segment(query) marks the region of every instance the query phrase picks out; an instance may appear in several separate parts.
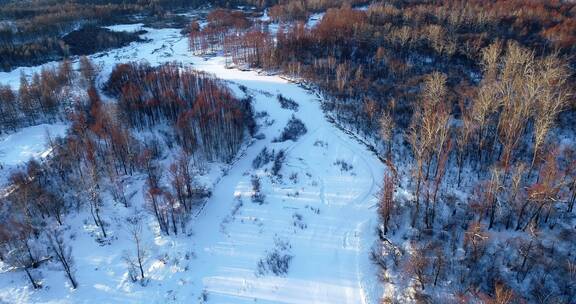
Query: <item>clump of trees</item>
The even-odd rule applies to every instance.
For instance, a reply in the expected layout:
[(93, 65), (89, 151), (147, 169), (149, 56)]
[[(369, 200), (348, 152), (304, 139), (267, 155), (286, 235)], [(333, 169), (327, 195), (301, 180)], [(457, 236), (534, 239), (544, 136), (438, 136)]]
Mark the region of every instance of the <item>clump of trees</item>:
[(119, 105), (120, 115), (128, 120), (131, 126), (141, 130), (163, 123), (168, 123), (174, 127), (177, 141), (186, 151), (191, 152), (201, 150), (208, 159), (221, 160), (230, 160), (237, 152), (247, 132), (254, 132), (254, 126), (250, 100), (240, 100), (234, 97), (224, 84), (211, 75), (189, 69), (184, 69), (174, 64), (167, 64), (153, 69), (148, 64), (130, 63), (116, 66), (105, 86), (105, 90), (119, 99)]
[(85, 106), (84, 101), (73, 91), (77, 89), (84, 90), (93, 85), (97, 70), (87, 57), (81, 57), (77, 70), (71, 61), (65, 60), (53, 67), (44, 67), (40, 71), (29, 76), (22, 74), (20, 78), (20, 84), (17, 89), (6, 85), (0, 85), (0, 132), (12, 132), (20, 128), (38, 124), (64, 120), (71, 114), (75, 106)]
[(285, 127), (282, 131), (279, 137), (272, 140), (275, 142), (282, 142), (290, 140), (292, 141), (296, 141), (302, 136), (307, 133), (307, 129), (304, 123), (299, 119), (292, 115), (291, 119), (287, 123)]
[(284, 97), (283, 95), (279, 94), (278, 96), (277, 94), (277, 99), (280, 104), (282, 108), (287, 109), (294, 111), (298, 111), (299, 107), (299, 105), (297, 102), (290, 98)]
[(194, 21), (188, 28), (189, 42), (189, 46), (192, 51), (201, 50), (202, 53), (210, 52), (214, 51), (216, 46), (224, 44), (226, 39), (230, 39), (251, 26), (252, 22), (244, 12), (225, 9), (216, 9), (208, 14), (207, 18), (208, 24), (203, 28), (201, 28), (198, 22)]
[(64, 36), (62, 41), (66, 44), (66, 48), (71, 55), (87, 55), (109, 49), (123, 47), (134, 41), (143, 41), (139, 35), (140, 32), (131, 33), (127, 32), (114, 32), (105, 28), (101, 28), (91, 25), (87, 25)]

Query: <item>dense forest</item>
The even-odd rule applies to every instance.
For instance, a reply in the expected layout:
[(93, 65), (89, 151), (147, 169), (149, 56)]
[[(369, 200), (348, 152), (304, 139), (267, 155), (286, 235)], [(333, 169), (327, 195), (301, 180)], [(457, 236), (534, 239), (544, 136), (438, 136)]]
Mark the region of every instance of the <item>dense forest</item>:
[(176, 139), (183, 148), (191, 152), (199, 148), (203, 149), (210, 159), (220, 159), (229, 160), (236, 154), (244, 136), (245, 129), (249, 130), (250, 135), (254, 135), (256, 125), (252, 121), (253, 114), (249, 100), (238, 100), (228, 91), (224, 89), (224, 85), (216, 80), (213, 76), (191, 70), (182, 72), (179, 66), (169, 64), (158, 68), (133, 64), (123, 64), (116, 67), (106, 85), (105, 90), (118, 98), (119, 114), (134, 127), (138, 129), (150, 128), (167, 121), (178, 130)]
[[(576, 176), (573, 141), (562, 143), (561, 136), (574, 136), (574, 59), (576, 40), (576, 7), (573, 3), (554, 1), (381, 1), (361, 10), (345, 5), (331, 9), (330, 5), (309, 1), (286, 1), (269, 7), (268, 13), (272, 21), (283, 21), (277, 31), (271, 32), (266, 23), (237, 11), (217, 10), (210, 14), (204, 28), (193, 23), (189, 38), (191, 51), (199, 55), (223, 50), (233, 65), (260, 68), (285, 74), (307, 83), (324, 95), (323, 107), (338, 125), (372, 147), (389, 168), (382, 185), (379, 212), (381, 218), (380, 241), (374, 248), (373, 261), (382, 268), (381, 280), (386, 284), (415, 286), (415, 299), (437, 302), (448, 296), (444, 292), (456, 294), (454, 301), (486, 303), (570, 303), (575, 296), (573, 275), (574, 221), (573, 207), (576, 199)], [(321, 7), (328, 8), (317, 25), (309, 26), (304, 21)], [(399, 189), (411, 192), (410, 196), (400, 195)]]

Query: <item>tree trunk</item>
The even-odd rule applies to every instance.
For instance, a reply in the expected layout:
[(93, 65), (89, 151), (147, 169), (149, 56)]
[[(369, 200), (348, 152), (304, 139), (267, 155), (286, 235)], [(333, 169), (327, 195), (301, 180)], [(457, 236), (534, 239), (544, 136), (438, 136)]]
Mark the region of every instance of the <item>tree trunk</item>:
[(24, 267), (24, 269), (34, 289), (39, 289), (40, 287), (35, 281), (30, 272), (28, 267)]
[(525, 201), (521, 208), (519, 216), (517, 222), (516, 229), (514, 230), (520, 230), (520, 229), (522, 222), (522, 218), (524, 214), (526, 208), (528, 204), (528, 201)]

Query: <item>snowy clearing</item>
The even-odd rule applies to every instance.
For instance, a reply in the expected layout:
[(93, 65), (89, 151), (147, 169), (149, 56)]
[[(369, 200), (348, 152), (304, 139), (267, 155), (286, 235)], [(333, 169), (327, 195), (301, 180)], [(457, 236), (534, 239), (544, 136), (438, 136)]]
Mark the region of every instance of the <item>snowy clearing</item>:
[(14, 133), (8, 135), (0, 140), (0, 164), (7, 166), (14, 166), (24, 163), (33, 158), (45, 158), (50, 152), (47, 146), (48, 144), (48, 140), (47, 136), (54, 137), (64, 136), (68, 127), (67, 125), (59, 123), (57, 124), (42, 124), (21, 129)]

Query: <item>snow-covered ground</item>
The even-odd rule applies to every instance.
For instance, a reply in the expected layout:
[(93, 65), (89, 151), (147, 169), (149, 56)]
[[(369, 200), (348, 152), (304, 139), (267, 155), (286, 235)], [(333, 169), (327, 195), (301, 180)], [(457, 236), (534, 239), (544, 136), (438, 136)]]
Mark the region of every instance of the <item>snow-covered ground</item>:
[(26, 162), (32, 158), (39, 159), (47, 156), (50, 152), (48, 145), (48, 141), (50, 137), (59, 137), (64, 136), (68, 127), (66, 124), (58, 123), (53, 124), (42, 124), (21, 129), (0, 139), (0, 164), (7, 166), (15, 166)]
[[(145, 59), (153, 65), (174, 61), (193, 65), (196, 69), (210, 72), (228, 81), (236, 94), (243, 96), (239, 86), (243, 84), (253, 96), (256, 112), (267, 111), (269, 126), (259, 121), (265, 139), (255, 141), (244, 149), (240, 157), (215, 186), (213, 194), (202, 211), (190, 224), (191, 236), (157, 236), (151, 219), (145, 233), (149, 254), (145, 264), (149, 283), (144, 287), (128, 280), (122, 254), (132, 246), (122, 226), (122, 218), (135, 211), (108, 203), (104, 216), (110, 223), (113, 236), (110, 244), (102, 245), (95, 241), (88, 214), (70, 215), (73, 254), (75, 258), (79, 288), (72, 291), (64, 280), (64, 274), (56, 269), (42, 269), (45, 289), (32, 291), (23, 272), (0, 273), (0, 302), (17, 303), (191, 303), (205, 295), (209, 303), (376, 303), (381, 293), (375, 267), (369, 261), (369, 250), (375, 236), (377, 194), (384, 169), (383, 165), (364, 147), (333, 126), (325, 119), (317, 96), (296, 84), (275, 76), (264, 76), (252, 71), (226, 70), (224, 57), (214, 57), (207, 59), (191, 56), (187, 46), (188, 40), (175, 29), (145, 29), (150, 42), (134, 43), (124, 48), (91, 56), (101, 69), (99, 81), (105, 81), (115, 63)], [(288, 155), (281, 170), (282, 180), (270, 175), (270, 164), (257, 170), (252, 168), (252, 161), (264, 147), (277, 151), (284, 149)], [(258, 272), (258, 262), (276, 249), (292, 257), (288, 273), (282, 276)], [(309, 131), (296, 142), (273, 143), (272, 139), (278, 136), (293, 114), (304, 122)], [(130, 202), (143, 214), (142, 179), (135, 178), (127, 192), (135, 193)], [(252, 202), (252, 174), (260, 177), (265, 200), (263, 205)], [(281, 108), (276, 99), (277, 93), (293, 99), (301, 105), (297, 112)], [(18, 86), (19, 69), (9, 73), (0, 73), (0, 80)], [(23, 68), (27, 74), (40, 68)], [(118, 26), (114, 29), (136, 27)]]
[(142, 23), (137, 23), (133, 24), (123, 24), (108, 26), (104, 27), (112, 31), (119, 32), (134, 32), (138, 31), (142, 29), (143, 25)]

